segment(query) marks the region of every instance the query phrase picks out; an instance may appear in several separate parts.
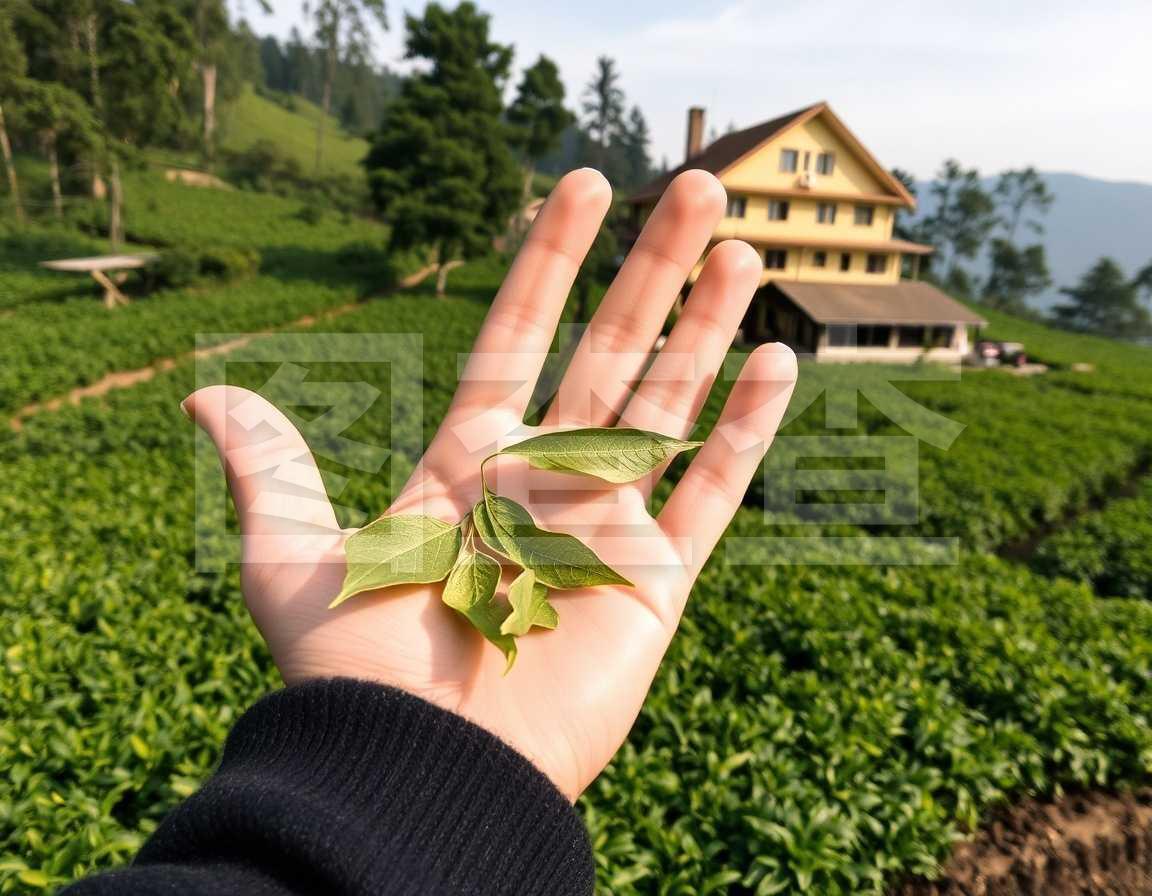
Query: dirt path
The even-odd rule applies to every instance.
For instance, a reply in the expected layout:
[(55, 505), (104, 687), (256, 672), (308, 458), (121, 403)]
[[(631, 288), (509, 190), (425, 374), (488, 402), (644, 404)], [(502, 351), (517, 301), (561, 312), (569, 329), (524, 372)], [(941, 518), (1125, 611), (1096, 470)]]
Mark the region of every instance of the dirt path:
[(1146, 896), (1152, 892), (1152, 787), (1128, 795), (1093, 793), (1068, 796), (1052, 803), (1029, 800), (1002, 812), (971, 841), (959, 844), (935, 881), (911, 880), (891, 891), (894, 896), (1083, 896), (1100, 893), (1112, 896)]
[[(247, 345), (257, 338), (288, 330), (308, 328), (319, 322), (340, 317), (362, 306), (360, 302), (353, 302), (312, 315), (307, 315), (294, 321), (250, 334), (213, 346), (158, 360), (143, 368), (110, 372), (90, 385), (74, 388), (66, 394), (27, 405), (19, 410), (9, 421), (9, 427), (16, 432), (23, 428), (23, 421), (38, 414), (56, 411), (67, 405), (76, 405), (86, 398), (100, 397), (114, 390), (128, 388), (153, 379), (158, 374), (170, 370), (181, 364), (198, 359), (229, 353)], [(436, 272), (436, 265), (430, 264), (403, 278), (392, 292), (414, 287)], [(449, 262), (448, 268), (458, 267), (463, 262)]]

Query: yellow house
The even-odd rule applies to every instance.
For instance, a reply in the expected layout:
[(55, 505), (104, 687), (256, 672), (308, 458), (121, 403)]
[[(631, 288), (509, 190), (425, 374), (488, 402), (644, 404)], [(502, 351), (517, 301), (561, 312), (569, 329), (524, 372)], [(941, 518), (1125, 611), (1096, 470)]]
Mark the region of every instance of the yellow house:
[(641, 226), (670, 180), (685, 169), (700, 168), (717, 175), (729, 194), (726, 214), (714, 233), (714, 242), (737, 237), (760, 250), (766, 267), (761, 285), (745, 323), (745, 335), (756, 340), (774, 337), (820, 360), (957, 361), (969, 350), (968, 326), (983, 326), (985, 321), (931, 285), (916, 280), (920, 257), (933, 251), (932, 247), (892, 237), (896, 211), (915, 209), (915, 201), (900, 181), (886, 170), (823, 101), (741, 131), (732, 132), (704, 147), (704, 109), (689, 109), (685, 163), (636, 191), (630, 198), (636, 226)]

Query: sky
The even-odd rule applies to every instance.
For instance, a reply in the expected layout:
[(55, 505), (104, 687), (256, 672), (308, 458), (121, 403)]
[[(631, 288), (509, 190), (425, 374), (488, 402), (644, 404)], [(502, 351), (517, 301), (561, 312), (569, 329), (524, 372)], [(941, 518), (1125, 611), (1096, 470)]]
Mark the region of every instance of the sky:
[[(694, 104), (706, 107), (706, 130), (744, 127), (825, 99), (881, 161), (927, 179), (949, 155), (987, 174), (1031, 164), (1042, 170), (1072, 172), (1105, 179), (1152, 183), (1152, 0), (963, 0), (943, 3), (932, 0), (806, 0), (800, 3), (741, 0), (714, 3), (682, 0), (583, 0), (575, 4), (534, 0), (482, 0), (477, 4), (492, 16), (494, 39), (515, 45), (517, 71), (544, 53), (559, 63), (573, 107), (600, 54), (616, 58), (627, 99), (642, 109), (652, 130), (652, 159), (675, 165), (683, 160), (686, 109)], [(261, 15), (254, 0), (232, 0), (233, 8), (245, 8), (256, 32), (283, 36), (302, 21), (300, 0), (273, 0), (274, 14)], [(389, 3), (390, 31), (376, 31), (376, 60), (403, 72), (403, 12), (420, 13), (423, 2)]]

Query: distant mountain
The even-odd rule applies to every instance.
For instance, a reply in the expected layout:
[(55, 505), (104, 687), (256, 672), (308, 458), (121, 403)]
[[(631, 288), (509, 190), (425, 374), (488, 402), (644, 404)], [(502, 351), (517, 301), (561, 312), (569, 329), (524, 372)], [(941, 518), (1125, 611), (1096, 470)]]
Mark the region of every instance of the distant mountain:
[[(1068, 173), (1043, 173), (1043, 177), (1056, 199), (1044, 220), (1045, 232), (1039, 238), (1021, 228), (1018, 239), (1021, 243), (1039, 240), (1045, 244), (1054, 286), (1045, 294), (1031, 299), (1029, 303), (1038, 308), (1045, 308), (1060, 301), (1059, 287), (1072, 285), (1102, 255), (1112, 256), (1130, 275), (1152, 260), (1152, 183), (1107, 181)], [(932, 213), (931, 182), (917, 182), (919, 201), (917, 219)], [(982, 278), (987, 273), (986, 259), (980, 259), (969, 268)], [(996, 179), (987, 178), (984, 186), (990, 190)]]

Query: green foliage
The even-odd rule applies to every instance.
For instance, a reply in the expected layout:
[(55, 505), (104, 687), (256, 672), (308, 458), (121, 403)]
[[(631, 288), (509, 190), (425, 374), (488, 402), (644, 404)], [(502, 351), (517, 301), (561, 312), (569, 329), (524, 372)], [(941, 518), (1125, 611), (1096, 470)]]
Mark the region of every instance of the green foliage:
[(443, 602), (460, 613), (490, 642), (500, 649), (507, 659), (506, 671), (510, 670), (516, 659), (517, 651), (514, 634), (502, 631), (509, 614), (508, 608), (494, 601), (502, 567), (496, 560), (475, 550), (473, 541), (469, 538), (447, 578), (442, 596)]
[(1103, 257), (1085, 273), (1078, 284), (1061, 290), (1071, 301), (1054, 308), (1053, 320), (1059, 325), (1072, 330), (1088, 332), (1117, 339), (1130, 339), (1152, 334), (1152, 314), (1140, 301), (1141, 283), (1129, 280), (1114, 259)]
[(983, 290), (984, 300), (990, 306), (1004, 310), (1018, 312), (1026, 311), (1025, 299), (1044, 290), (1051, 282), (1043, 244), (1037, 244), (1020, 249), (1008, 240), (998, 238), (991, 240), (990, 273)]
[(526, 158), (534, 162), (555, 148), (560, 135), (574, 120), (572, 113), (564, 107), (565, 90), (556, 63), (542, 54), (535, 64), (524, 70), (515, 100), (507, 109), (507, 119), (512, 128), (510, 137)]
[(400, 584), (439, 582), (446, 578), (452, 569), (461, 548), (462, 533), (460, 524), (451, 525), (432, 517), (417, 515), (394, 515), (382, 517), (351, 536), (346, 542), (347, 570), (341, 590), (329, 607), (335, 608), (357, 594)]
[[(902, 873), (929, 872), (959, 834), (1015, 793), (1143, 783), (1152, 769), (1152, 606), (1146, 601), (1097, 601), (1088, 589), (965, 550), (958, 564), (923, 568), (739, 565), (724, 544), (704, 572), (637, 724), (615, 761), (579, 803), (591, 830), (601, 890), (615, 894), (725, 892), (879, 893)], [(197, 571), (195, 534), (194, 434), (175, 406), (194, 385), (190, 367), (182, 366), (132, 390), (29, 420), (23, 433), (0, 437), (6, 484), (0, 507), (15, 537), (0, 541), (1, 764), (9, 771), (0, 797), (0, 893), (27, 893), (20, 871), (44, 874), (53, 886), (82, 873), (125, 863), (167, 810), (210, 773), (234, 715), (279, 682), (271, 662), (241, 603), (237, 570)], [(383, 389), (417, 390), (394, 416), (375, 408), (346, 435), (369, 444), (402, 445), (385, 474), (342, 468), (313, 436), (329, 481), (350, 477), (339, 496), (342, 526), (389, 502), (391, 482), (410, 468), (449, 404), (459, 366), (486, 310), (483, 302), (411, 296), (368, 305), (323, 326), (336, 332), (423, 333), (424, 358), (399, 375), (358, 364), (321, 365), (315, 376), (335, 382), (369, 379)], [(1006, 422), (980, 442), (969, 467), (934, 502), (965, 499), (969, 487), (984, 493), (979, 508), (999, 513), (1016, 501), (1033, 502), (1042, 476), (1107, 464), (1119, 469), (1124, 454), (1081, 456), (1083, 442), (1129, 440), (1146, 421), (1086, 439), (1087, 428), (1060, 434), (1078, 416), (1091, 418), (1099, 396), (998, 374), (981, 374), (956, 382), (915, 384), (918, 396), (966, 421), (980, 404), (993, 406), (939, 460), (951, 460), (1000, 413)], [(1090, 355), (1096, 341), (1022, 324), (1036, 345), (1075, 356), (1078, 339)], [(238, 352), (226, 367), (229, 381), (260, 390), (270, 372)], [(743, 539), (769, 536), (762, 510), (740, 511), (730, 535)], [(494, 289), (497, 266), (462, 269), (460, 281)], [(1103, 401), (1104, 419), (1145, 403), (1116, 397)], [(1028, 463), (1038, 468), (1017, 498), (1013, 487)], [(978, 464), (1004, 454), (1003, 465), (982, 474)], [(1052, 453), (1033, 460), (1038, 444), (1056, 438)], [(68, 545), (60, 543), (59, 518), (68, 510)], [(1049, 422), (1044, 415), (1065, 401), (1068, 414)], [(920, 474), (929, 483), (942, 467), (932, 462)], [(762, 546), (769, 559), (781, 549), (770, 537)], [(800, 381), (825, 371), (806, 364)]]
[(449, 11), (434, 2), (425, 9), (423, 19), (407, 16), (406, 58), (428, 61), (431, 69), (413, 74), (404, 83), (399, 98), (390, 106), (365, 162), (373, 201), (391, 226), (394, 247), (433, 246), (441, 263), (460, 255), (484, 252), (493, 237), (502, 231), (520, 193), (516, 167), (507, 144), (500, 89), (508, 75), (512, 49), (489, 40), (489, 18), (468, 1)]
[(568, 534), (546, 530), (537, 526), (528, 510), (510, 498), (493, 494), (485, 489), (484, 496), (473, 509), (472, 518), (477, 532), (487, 547), (522, 567), (532, 571), (540, 582), (547, 586), (562, 589), (570, 589), (608, 585), (632, 585), (629, 581), (608, 566), (589, 548), (576, 538)]
[(180, 248), (165, 250), (143, 270), (142, 277), (148, 289), (180, 289), (213, 280), (228, 281), (256, 274), (259, 269), (260, 256), (257, 250), (229, 247), (211, 248)]
[[(318, 107), (302, 98), (294, 98), (290, 108), (266, 94), (260, 94), (247, 85), (237, 99), (222, 109), (221, 142), (229, 172), (240, 168), (242, 182), (253, 182), (259, 179), (259, 172), (243, 164), (246, 157), (252, 165), (260, 156), (273, 160), (277, 170), (270, 176), (273, 183), (279, 180), (299, 181), (305, 178), (304, 172), (313, 173), (317, 119), (322, 113)], [(366, 140), (343, 133), (337, 121), (331, 121), (326, 138), (322, 176), (363, 179), (360, 163), (369, 149)], [(267, 151), (270, 143), (275, 152)]]
[(979, 172), (975, 169), (965, 169), (954, 159), (947, 159), (937, 174), (931, 189), (936, 204), (933, 214), (923, 222), (922, 229), (925, 235), (942, 253), (939, 276), (948, 276), (959, 260), (974, 258), (997, 223), (995, 201), (981, 186)]
[(1100, 595), (1152, 598), (1152, 497), (1152, 480), (1145, 479), (1137, 496), (1114, 502), (1102, 510), (1085, 515), (1068, 528), (1057, 532), (1039, 545), (1034, 564), (1039, 571), (1087, 583)]
[(701, 446), (703, 442), (690, 442), (647, 431), (625, 428), (585, 428), (547, 433), (529, 438), (502, 450), (499, 454), (523, 457), (534, 468), (590, 475), (612, 483), (633, 482), (647, 475), (680, 453)]
[(597, 60), (596, 71), (585, 87), (582, 104), (588, 136), (596, 147), (596, 167), (602, 171), (606, 165), (607, 147), (623, 126), (625, 96), (619, 84), (620, 75), (614, 59), (601, 55)]

